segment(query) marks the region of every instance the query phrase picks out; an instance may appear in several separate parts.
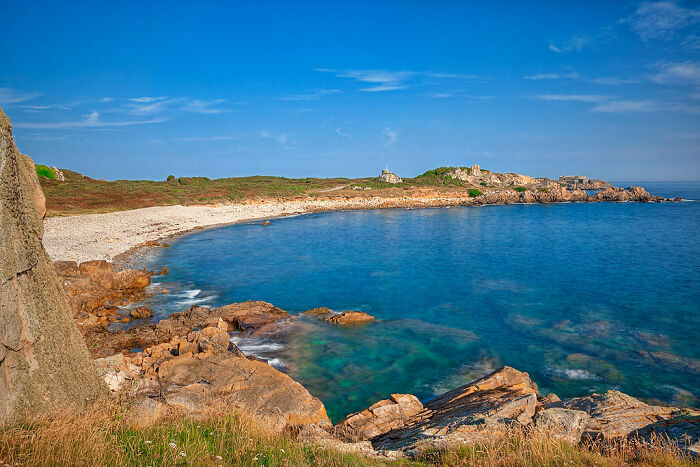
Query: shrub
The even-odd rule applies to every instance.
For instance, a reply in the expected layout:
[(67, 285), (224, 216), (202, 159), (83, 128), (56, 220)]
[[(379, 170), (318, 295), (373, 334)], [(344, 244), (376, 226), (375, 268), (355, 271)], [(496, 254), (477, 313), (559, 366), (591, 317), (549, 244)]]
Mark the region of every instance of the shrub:
[(177, 178), (173, 175), (169, 175), (166, 180), (168, 181), (172, 181), (176, 179)]
[(485, 182), (481, 182), (480, 185), (486, 187), (487, 185), (487, 183)]
[(543, 193), (547, 193), (549, 192), (548, 188), (543, 188), (541, 187), (537, 189), (537, 191)]
[(512, 188), (518, 192), (523, 192), (527, 190), (527, 188), (522, 186), (517, 186)]
[(477, 197), (482, 195), (482, 193), (480, 190), (476, 189), (470, 189), (469, 192), (469, 196), (472, 197)]
[(46, 178), (54, 180), (55, 178), (55, 173), (53, 169), (45, 165), (36, 164), (35, 167), (37, 174)]

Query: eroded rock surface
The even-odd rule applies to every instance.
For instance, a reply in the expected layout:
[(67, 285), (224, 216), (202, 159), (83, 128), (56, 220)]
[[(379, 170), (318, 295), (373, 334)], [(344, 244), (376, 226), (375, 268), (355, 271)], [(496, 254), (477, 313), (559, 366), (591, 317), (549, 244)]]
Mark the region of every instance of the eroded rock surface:
[(510, 367), (504, 367), (487, 376), (471, 383), (452, 390), (425, 404), (425, 408), (405, 422), (405, 426), (397, 430), (392, 430), (371, 440), (376, 449), (411, 450), (427, 446), (446, 446), (483, 439), (486, 433), (503, 431), (508, 424), (529, 425), (535, 413), (538, 393), (536, 384), (531, 381), (527, 373), (520, 372)]
[(693, 455), (700, 455), (700, 415), (685, 415), (666, 420), (662, 420), (635, 431), (631, 432), (628, 436), (629, 439), (640, 440), (651, 443), (659, 439), (669, 440), (675, 443), (682, 449)]
[(107, 395), (107, 390), (72, 319), (70, 308), (49, 258), (42, 245), (43, 227), (42, 219), (45, 209), (33, 162), (28, 157), (20, 155), (14, 143), (9, 119), (0, 108), (0, 424), (55, 409), (92, 403)]
[(553, 407), (555, 408), (547, 408), (538, 412), (534, 418), (535, 425), (543, 430), (551, 437), (565, 440), (573, 444), (577, 444), (580, 440), (583, 432), (586, 427), (590, 417), (587, 413), (579, 410), (575, 410)]
[(403, 428), (409, 419), (423, 410), (423, 405), (416, 397), (410, 394), (392, 394), (390, 399), (381, 400), (364, 410), (349, 415), (334, 426), (336, 434), (342, 439), (350, 442), (370, 440), (375, 437), (395, 429)]
[(631, 432), (663, 420), (667, 420), (683, 415), (700, 414), (692, 409), (673, 407), (653, 406), (618, 391), (608, 391), (603, 394), (594, 394), (587, 396), (570, 399), (564, 402), (564, 408), (583, 411), (591, 416), (582, 436), (593, 439), (614, 438), (626, 436)]

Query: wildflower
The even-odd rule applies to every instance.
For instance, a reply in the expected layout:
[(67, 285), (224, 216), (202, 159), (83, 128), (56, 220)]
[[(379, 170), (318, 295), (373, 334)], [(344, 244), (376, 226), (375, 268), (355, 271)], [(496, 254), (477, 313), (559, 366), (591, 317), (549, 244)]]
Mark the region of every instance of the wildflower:
[(280, 447), (280, 451), (283, 453), (285, 453), (285, 450), (281, 448)]
[(146, 440), (145, 439), (144, 444), (152, 444), (152, 441), (148, 440)]
[(186, 453), (185, 452), (181, 452), (180, 451), (179, 456), (184, 457), (186, 457)]
[(214, 435), (214, 432), (209, 432), (209, 435), (212, 436)]
[(177, 447), (176, 443), (172, 442), (170, 442), (169, 445), (171, 448), (175, 448)]

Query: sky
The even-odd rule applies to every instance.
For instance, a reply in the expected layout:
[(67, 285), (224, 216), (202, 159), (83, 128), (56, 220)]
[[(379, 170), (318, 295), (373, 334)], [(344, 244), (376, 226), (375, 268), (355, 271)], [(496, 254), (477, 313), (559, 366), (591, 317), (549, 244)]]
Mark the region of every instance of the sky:
[(700, 1), (531, 1), (294, 1), (43, 2), (2, 0), (0, 104), (12, 120), (17, 147), (40, 163), (78, 171), (96, 179), (165, 179), (168, 175), (222, 177), (256, 175), (299, 177), (373, 177), (386, 167), (408, 178), (435, 167), (480, 165), (491, 170), (550, 177), (576, 173), (611, 180), (700, 180)]

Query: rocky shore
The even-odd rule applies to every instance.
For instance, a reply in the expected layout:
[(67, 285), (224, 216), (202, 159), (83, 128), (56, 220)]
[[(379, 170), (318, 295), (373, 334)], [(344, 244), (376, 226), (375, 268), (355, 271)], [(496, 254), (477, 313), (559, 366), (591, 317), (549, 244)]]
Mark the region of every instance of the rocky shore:
[(476, 197), (465, 191), (446, 193), (430, 188), (421, 189), (409, 196), (386, 197), (378, 196), (343, 198), (334, 197), (284, 201), (273, 200), (253, 203), (212, 206), (177, 206), (155, 207), (109, 213), (46, 218), (43, 245), (53, 260), (75, 261), (104, 260), (111, 261), (118, 256), (137, 247), (150, 244), (169, 237), (202, 228), (255, 220), (317, 212), (348, 210), (496, 205), (503, 204), (619, 201), (660, 202), (672, 200), (651, 195), (642, 187), (612, 188), (600, 191), (592, 196), (580, 189), (570, 190), (555, 181), (537, 182), (532, 187), (515, 190), (511, 187), (501, 188), (481, 193)]
[[(574, 444), (626, 439), (635, 443), (650, 442), (658, 437), (668, 438), (692, 455), (700, 454), (700, 409), (650, 405), (615, 390), (562, 400), (554, 394), (541, 394), (528, 374), (509, 367), (504, 367), (477, 380), (454, 389), (424, 403), (412, 394), (395, 394), (332, 425), (321, 402), (298, 383), (261, 360), (243, 354), (230, 340), (230, 333), (253, 335), (278, 323), (296, 318), (266, 302), (243, 302), (212, 309), (195, 306), (158, 323), (115, 333), (106, 332), (102, 339), (87, 342), (101, 354), (112, 354), (96, 360), (114, 396), (128, 403), (139, 417), (151, 418), (174, 412), (190, 415), (202, 412), (211, 404), (224, 404), (255, 417), (270, 430), (293, 431), (300, 440), (372, 456), (389, 458), (420, 456), (429, 450), (482, 442), (518, 430), (541, 430), (549, 436)], [(309, 311), (308, 316), (325, 316), (324, 309)]]

